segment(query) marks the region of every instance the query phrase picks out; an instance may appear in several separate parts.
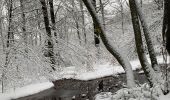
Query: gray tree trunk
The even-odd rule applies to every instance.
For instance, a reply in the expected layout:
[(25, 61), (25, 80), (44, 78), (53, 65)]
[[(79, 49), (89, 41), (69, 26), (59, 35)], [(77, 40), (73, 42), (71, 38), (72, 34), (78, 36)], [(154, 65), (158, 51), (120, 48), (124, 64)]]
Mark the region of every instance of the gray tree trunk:
[(146, 76), (150, 84), (150, 86), (153, 86), (155, 84), (162, 84), (163, 79), (157, 75), (153, 69), (148, 62), (146, 56), (144, 52), (144, 48), (142, 40), (141, 32), (140, 27), (138, 15), (136, 7), (136, 3), (135, 0), (129, 0), (130, 9), (131, 13), (132, 21), (134, 31), (135, 37), (136, 46), (138, 55), (142, 68), (143, 69)]
[(105, 30), (105, 20), (104, 7), (102, 1), (103, 0), (98, 0), (100, 1), (100, 5), (102, 17), (102, 20), (104, 28)]
[(8, 30), (7, 43), (7, 47), (9, 47), (14, 41), (13, 27), (12, 22), (12, 16), (13, 4), (13, 0), (9, 0), (8, 3), (9, 4), (8, 9), (8, 22), (9, 20), (8, 26)]
[[(94, 20), (93, 22), (94, 32), (94, 36), (95, 46), (98, 47), (99, 47), (100, 41), (99, 36), (100, 32), (99, 34), (100, 31), (98, 31), (98, 27), (96, 22)], [(96, 9), (96, 0), (92, 0), (93, 7), (95, 8), (95, 11), (97, 14)]]
[(127, 83), (128, 87), (134, 87), (135, 85), (134, 77), (131, 64), (130, 63), (125, 55), (121, 52), (120, 52), (116, 46), (112, 44), (111, 43), (108, 39), (104, 30), (104, 28), (102, 24), (101, 24), (99, 19), (96, 13), (95, 9), (91, 3), (91, 1), (89, 0), (82, 0), (87, 8), (93, 20), (98, 26), (97, 32), (98, 30), (100, 34), (99, 34), (106, 48), (118, 61), (122, 66), (124, 69), (126, 73)]
[(54, 53), (53, 48), (54, 50), (53, 45), (54, 45), (53, 42), (52, 38), (51, 29), (49, 25), (49, 21), (47, 7), (45, 0), (40, 0), (42, 6), (42, 10), (44, 18), (44, 22), (47, 35), (46, 43), (46, 47), (47, 49), (44, 54), (46, 57), (49, 57), (51, 62), (49, 63), (53, 64), (51, 66), (54, 71), (55, 69), (54, 65), (56, 64)]
[[(77, 34), (79, 41), (80, 46), (81, 44), (81, 37), (79, 23), (79, 17), (77, 11), (75, 11), (78, 9), (76, 9), (74, 0), (72, 0), (72, 5), (73, 9), (72, 10), (73, 14), (73, 18), (75, 22), (77, 33)], [(75, 8), (76, 10), (74, 10)]]
[[(27, 41), (28, 42), (27, 36), (28, 36), (26, 32), (26, 20), (24, 11), (25, 7), (24, 0), (20, 0), (21, 13), (22, 25), (22, 30), (24, 42), (26, 55), (27, 57), (28, 50), (27, 45), (28, 45)], [(30, 38), (32, 43), (33, 39), (33, 38)]]
[(160, 65), (159, 67), (158, 64), (155, 51), (153, 45), (152, 38), (151, 40), (151, 35), (149, 31), (148, 26), (146, 22), (144, 14), (143, 14), (141, 9), (139, 5), (139, 3), (138, 5), (136, 0), (136, 3), (137, 11), (141, 24), (143, 29), (144, 35), (146, 42), (149, 54), (152, 66), (152, 67), (155, 71), (160, 72), (160, 67), (159, 69)]
[(82, 0), (78, 0), (80, 1), (80, 8), (81, 12), (82, 24), (82, 32), (84, 35), (84, 39), (85, 45), (87, 43), (87, 39), (85, 26), (85, 22), (84, 13), (84, 9)]

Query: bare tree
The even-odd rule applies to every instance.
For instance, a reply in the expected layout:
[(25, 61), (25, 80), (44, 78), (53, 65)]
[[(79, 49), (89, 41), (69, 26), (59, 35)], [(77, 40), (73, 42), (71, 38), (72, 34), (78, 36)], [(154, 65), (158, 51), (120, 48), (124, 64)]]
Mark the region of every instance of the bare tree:
[(140, 4), (136, 4), (138, 16), (139, 16), (139, 19), (141, 23), (143, 29), (144, 35), (146, 42), (149, 53), (152, 66), (152, 67), (155, 71), (160, 72), (160, 68), (159, 68), (157, 60), (155, 51), (153, 45), (152, 38), (151, 40), (151, 35), (149, 31), (147, 23), (145, 19), (146, 18), (142, 11), (140, 6), (138, 5)]
[(72, 3), (73, 10), (72, 8), (73, 15), (73, 19), (75, 23), (77, 32), (77, 34), (79, 41), (80, 46), (81, 44), (81, 37), (79, 23), (79, 18), (78, 13), (75, 9), (74, 11), (75, 7), (76, 9), (75, 2), (76, 1), (72, 0), (71, 4)]
[(87, 43), (87, 39), (85, 26), (85, 22), (84, 13), (84, 9), (82, 0), (78, 0), (80, 1), (80, 8), (81, 12), (82, 26), (82, 32), (84, 35), (84, 39), (85, 45)]
[(100, 7), (102, 16), (102, 20), (104, 28), (105, 30), (105, 19), (104, 8), (102, 0), (99, 0), (100, 4)]
[(8, 36), (7, 43), (7, 47), (9, 47), (14, 41), (13, 27), (12, 22), (12, 16), (13, 4), (13, 0), (8, 0), (8, 20), (9, 20), (8, 24), (9, 22), (8, 27), (8, 34), (7, 38)]
[(122, 22), (121, 24), (122, 28), (122, 32), (124, 35), (124, 14), (123, 10), (124, 12), (123, 7), (123, 0), (118, 0), (118, 2), (120, 6), (120, 10)]
[(169, 54), (170, 54), (170, 10), (169, 12), (170, 8), (170, 1), (168, 0), (164, 0), (164, 13), (163, 24), (162, 33), (164, 42), (166, 42), (166, 48)]
[[(93, 22), (94, 32), (94, 36), (95, 46), (98, 47), (100, 43), (99, 35), (100, 33), (98, 32), (101, 32), (97, 30), (99, 29), (96, 22), (94, 20)], [(93, 7), (95, 8), (95, 11), (97, 14), (96, 9), (96, 0), (92, 0)]]
[(28, 36), (26, 32), (26, 20), (24, 10), (25, 7), (24, 0), (20, 0), (21, 13), (22, 23), (22, 31), (23, 35), (24, 43), (26, 47), (25, 52), (27, 53), (28, 52), (27, 47), (27, 40), (28, 42), (27, 37)]
[[(139, 19), (138, 15), (139, 13), (137, 9), (137, 1), (133, 0), (129, 0), (130, 9), (131, 13), (133, 28), (135, 36), (135, 41), (138, 55), (142, 68), (143, 69), (146, 76), (149, 82), (151, 87), (155, 85), (156, 84), (160, 85), (163, 92), (165, 95), (168, 91), (169, 92), (166, 88), (165, 86), (164, 88), (165, 82), (163, 78), (162, 78), (160, 74), (155, 72), (148, 62), (146, 56), (144, 52), (144, 47), (143, 45), (141, 31), (140, 26)], [(143, 23), (144, 26), (144, 22), (142, 22), (143, 20), (140, 21)], [(146, 26), (142, 27), (145, 28), (146, 28)], [(149, 37), (144, 37), (147, 38)], [(146, 32), (146, 30), (144, 31)], [(146, 35), (146, 33), (144, 34)], [(141, 19), (141, 16), (140, 17)]]
[(126, 73), (127, 83), (128, 87), (133, 87), (135, 86), (134, 77), (131, 65), (127, 58), (122, 52), (118, 50), (118, 48), (109, 41), (104, 30), (104, 28), (99, 19), (96, 13), (95, 9), (92, 4), (90, 0), (82, 0), (87, 8), (93, 20), (93, 22), (95, 22), (98, 28), (97, 32), (98, 30), (100, 34), (99, 34), (106, 48), (118, 61), (122, 66), (124, 69)]
[(135, 36), (135, 41), (138, 55), (142, 68), (144, 71), (145, 75), (146, 75), (149, 82), (152, 87), (155, 82), (156, 84), (156, 79), (154, 78), (155, 74), (153, 70), (149, 64), (149, 62), (148, 62), (144, 51), (144, 47), (143, 43), (142, 38), (140, 27), (139, 20), (137, 13), (136, 6), (136, 2), (133, 0), (129, 0), (129, 2), (131, 14), (133, 27)]
[(47, 35), (46, 43), (46, 47), (47, 49), (44, 55), (47, 57), (49, 57), (51, 62), (52, 66), (51, 66), (54, 71), (55, 69), (55, 67), (54, 66), (56, 62), (55, 61), (54, 53), (53, 48), (54, 50), (53, 46), (54, 44), (53, 43), (51, 29), (49, 25), (49, 21), (47, 7), (45, 0), (40, 0), (42, 6), (42, 10), (44, 18), (44, 22)]

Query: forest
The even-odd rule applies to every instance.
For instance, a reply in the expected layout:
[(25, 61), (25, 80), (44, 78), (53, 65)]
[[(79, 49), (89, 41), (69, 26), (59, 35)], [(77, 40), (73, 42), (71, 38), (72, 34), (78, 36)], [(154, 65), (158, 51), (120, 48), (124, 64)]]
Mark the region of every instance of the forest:
[(170, 91), (170, 60), (169, 56), (170, 52), (170, 0), (0, 0), (0, 100), (169, 100), (170, 96), (169, 89)]

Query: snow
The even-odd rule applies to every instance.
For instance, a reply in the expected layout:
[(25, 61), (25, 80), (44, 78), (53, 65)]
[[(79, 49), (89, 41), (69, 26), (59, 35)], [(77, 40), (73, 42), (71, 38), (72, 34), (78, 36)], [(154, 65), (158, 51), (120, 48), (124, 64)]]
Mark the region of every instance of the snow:
[(95, 96), (95, 100), (113, 100), (112, 97), (113, 96), (111, 92), (104, 92), (100, 93)]
[[(98, 64), (93, 65), (93, 68), (94, 70), (87, 72), (83, 72), (81, 69), (80, 71), (76, 71), (76, 70), (75, 66), (74, 68), (66, 68), (64, 72), (64, 75), (61, 76), (65, 76), (62, 78), (72, 78), (82, 80), (90, 80), (98, 78), (103, 77), (114, 75), (120, 74), (121, 73), (125, 73), (124, 69), (121, 66), (117, 65), (118, 66), (114, 65), (113, 65), (108, 62), (109, 63), (102, 64), (104, 65)], [(130, 62), (132, 66), (132, 70), (140, 69), (141, 67), (139, 60), (132, 60), (134, 61), (130, 61)], [(158, 56), (157, 59), (158, 59), (158, 63), (164, 63), (163, 57), (162, 56)], [(149, 57), (149, 56), (147, 56), (147, 57), (150, 64)], [(169, 64), (169, 56), (167, 61), (168, 61)], [(143, 73), (142, 71), (139, 73)], [(68, 77), (65, 77), (66, 76)]]
[[(155, 86), (154, 88), (150, 88), (148, 84), (144, 84), (139, 87), (131, 88), (123, 88), (119, 90), (114, 94), (113, 94), (109, 92), (100, 93), (95, 96), (95, 100), (149, 100), (153, 99), (154, 100), (161, 100), (158, 96), (162, 95), (162, 91), (160, 90), (159, 86)], [(167, 100), (165, 99), (163, 98), (162, 100)], [(168, 100), (170, 99), (166, 99)]]
[(170, 100), (170, 93), (166, 95), (161, 95), (159, 98), (159, 100)]
[(53, 87), (53, 84), (50, 82), (46, 82), (42, 83), (39, 83), (30, 85), (16, 89), (16, 90), (9, 93), (1, 93), (0, 96), (0, 100), (8, 100), (15, 99), (15, 98), (27, 96), (32, 94), (37, 93), (39, 92), (47, 89)]
[[(77, 67), (73, 66), (64, 68), (59, 74), (61, 75), (53, 78), (56, 80), (56, 79), (69, 78), (70, 78), (82, 80), (90, 80), (98, 78), (107, 76), (116, 75), (122, 73), (124, 73), (124, 71), (122, 67), (118, 65), (113, 65), (109, 63), (104, 63), (106, 64), (95, 64), (94, 63), (93, 68), (95, 70), (84, 72), (83, 68), (82, 70), (78, 70)], [(12, 98), (16, 98), (25, 96), (40, 92), (53, 86), (52, 82), (46, 82), (42, 83), (29, 85), (21, 88), (16, 89), (16, 90), (9, 93), (1, 93), (0, 96), (1, 100), (10, 100)], [(139, 60), (134, 60), (130, 62), (132, 66), (132, 69), (135, 70), (141, 68)], [(103, 99), (101, 98), (106, 96), (106, 93), (99, 96), (95, 98), (99, 98), (96, 100), (112, 100), (110, 99)], [(158, 61), (159, 63), (163, 63), (164, 61), (162, 56), (158, 56)], [(160, 98), (167, 97), (165, 96), (164, 96)], [(107, 94), (107, 95), (111, 95), (112, 94)], [(167, 100), (165, 99), (160, 99), (163, 100)], [(148, 57), (147, 57), (148, 59), (150, 58)], [(169, 62), (169, 57), (168, 60)], [(168, 96), (169, 97), (170, 99), (170, 96)]]

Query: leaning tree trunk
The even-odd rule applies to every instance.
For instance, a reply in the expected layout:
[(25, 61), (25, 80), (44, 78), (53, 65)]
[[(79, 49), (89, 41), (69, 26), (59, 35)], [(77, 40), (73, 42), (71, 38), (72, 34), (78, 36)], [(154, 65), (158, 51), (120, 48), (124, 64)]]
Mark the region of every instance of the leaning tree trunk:
[(151, 40), (151, 35), (149, 31), (148, 26), (146, 22), (144, 14), (143, 14), (140, 5), (139, 7), (139, 3), (138, 5), (136, 0), (136, 7), (139, 18), (143, 29), (144, 35), (146, 42), (149, 54), (152, 66), (152, 67), (156, 72), (160, 72), (160, 68), (159, 68), (157, 60), (155, 51), (153, 45), (152, 38)]
[(106, 36), (106, 34), (104, 30), (104, 28), (100, 22), (100, 21), (96, 13), (95, 9), (91, 3), (91, 1), (89, 0), (82, 0), (86, 6), (94, 22), (96, 23), (97, 27), (97, 32), (98, 30), (100, 34), (99, 34), (106, 48), (118, 61), (122, 66), (124, 69), (126, 73), (127, 83), (128, 87), (134, 87), (135, 85), (134, 77), (131, 64), (130, 63), (125, 55), (121, 52), (120, 52), (116, 46), (112, 44), (111, 43)]
[(164, 84), (164, 80), (157, 74), (155, 72), (151, 66), (150, 66), (144, 53), (144, 48), (142, 40), (141, 32), (140, 27), (138, 16), (138, 13), (137, 12), (135, 0), (129, 0), (129, 2), (131, 14), (133, 27), (135, 36), (136, 46), (138, 55), (142, 68), (143, 69), (146, 76), (151, 86), (155, 85), (153, 84), (157, 84), (161, 85), (161, 89), (162, 89), (164, 93), (164, 89), (165, 90), (163, 86)]
[(51, 62), (49, 62), (53, 65), (51, 66), (54, 71), (55, 69), (55, 67), (54, 66), (56, 62), (55, 61), (54, 53), (53, 48), (54, 50), (53, 46), (53, 42), (52, 38), (51, 29), (49, 25), (49, 21), (47, 8), (45, 0), (40, 0), (42, 6), (42, 10), (44, 18), (44, 22), (47, 35), (46, 46), (47, 49), (45, 53), (43, 54), (47, 57), (49, 57)]

